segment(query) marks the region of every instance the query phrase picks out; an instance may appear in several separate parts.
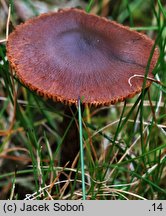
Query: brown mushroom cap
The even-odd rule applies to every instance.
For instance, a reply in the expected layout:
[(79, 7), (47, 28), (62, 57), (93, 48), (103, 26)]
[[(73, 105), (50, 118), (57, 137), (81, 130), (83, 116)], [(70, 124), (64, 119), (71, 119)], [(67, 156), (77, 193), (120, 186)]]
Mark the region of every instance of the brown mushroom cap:
[[(54, 13), (50, 13), (41, 15), (28, 21), (23, 24), (19, 25), (13, 33), (9, 35), (7, 46), (7, 55), (10, 63), (21, 82), (32, 90), (43, 96), (50, 98), (56, 101), (60, 101), (69, 103), (76, 103), (79, 97), (84, 97), (83, 103), (99, 105), (102, 104), (112, 104), (133, 96), (142, 90), (143, 79), (137, 78), (132, 79), (132, 87), (128, 82), (129, 78), (135, 74), (144, 75), (146, 70), (147, 64), (154, 42), (146, 36), (121, 25), (103, 18), (93, 15), (87, 14), (81, 10), (75, 9), (65, 9)], [(158, 57), (158, 51), (156, 48), (151, 62), (148, 76), (153, 77), (152, 72)], [(151, 81), (147, 81), (146, 87), (150, 86)]]

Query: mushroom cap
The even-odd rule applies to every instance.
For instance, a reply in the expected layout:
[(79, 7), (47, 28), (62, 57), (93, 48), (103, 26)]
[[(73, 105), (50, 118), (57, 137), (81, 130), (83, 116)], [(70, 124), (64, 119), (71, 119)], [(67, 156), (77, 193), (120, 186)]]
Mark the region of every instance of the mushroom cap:
[[(53, 13), (43, 14), (35, 18), (31, 19), (16, 27), (15, 31), (9, 35), (7, 46), (7, 56), (10, 63), (20, 81), (26, 86), (40, 95), (58, 101), (70, 104), (77, 103), (78, 99), (83, 97), (83, 104), (90, 104), (99, 105), (108, 104), (113, 104), (117, 102), (133, 96), (142, 90), (143, 79), (137, 78), (132, 79), (132, 86), (129, 85), (129, 78), (135, 74), (144, 76), (145, 74), (148, 61), (154, 42), (149, 38), (143, 34), (130, 30), (129, 28), (104, 18), (94, 15), (88, 14), (81, 10), (80, 9), (66, 9)], [(148, 76), (153, 78), (152, 71), (158, 58), (159, 53), (157, 47), (152, 57), (148, 73)], [(152, 83), (147, 80), (146, 88)]]

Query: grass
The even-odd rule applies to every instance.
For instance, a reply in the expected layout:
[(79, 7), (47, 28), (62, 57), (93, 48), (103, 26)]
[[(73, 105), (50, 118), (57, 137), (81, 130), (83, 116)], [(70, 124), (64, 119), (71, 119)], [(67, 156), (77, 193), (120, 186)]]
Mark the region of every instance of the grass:
[[(87, 108), (79, 119), (80, 131), (80, 138), (83, 142), (82, 147), (84, 146), (84, 161), (82, 156), (77, 168), (66, 168), (60, 167), (58, 163), (61, 146), (66, 134), (75, 118), (72, 118), (63, 136), (59, 133), (59, 128), (64, 115), (63, 111), (64, 105), (44, 100), (23, 86), (17, 79), (12, 77), (10, 71), (9, 64), (5, 57), (6, 55), (6, 48), (5, 43), (0, 43), (0, 136), (0, 199), (85, 199), (86, 192), (86, 199), (109, 199), (114, 200), (143, 199), (166, 199), (166, 104), (166, 53), (166, 6), (162, 0), (155, 1), (151, 0), (145, 1), (141, 0), (93, 1), (82, 1), (85, 10), (100, 15), (106, 15), (108, 18), (130, 26), (134, 30), (142, 31), (155, 40), (160, 50), (160, 56), (154, 72), (155, 78), (163, 84), (153, 83), (149, 89), (143, 89), (142, 93), (133, 98), (109, 107)], [(62, 193), (60, 186), (59, 177), (65, 169), (76, 173), (76, 179), (69, 179), (72, 184), (72, 191), (69, 193)], [(13, 1), (11, 1), (12, 5), (11, 21), (16, 25), (20, 23), (20, 15), (14, 6)], [(26, 1), (20, 0), (20, 3), (25, 4), (34, 15), (39, 14), (38, 8), (34, 5), (32, 1)], [(6, 27), (4, 22), (4, 26), (0, 39), (4, 39)], [(61, 7), (61, 3), (66, 1), (57, 1), (55, 8)], [(78, 188), (76, 182), (84, 184)], [(4, 9), (1, 4), (0, 10)], [(49, 6), (50, 2), (45, 1)]]
[(86, 192), (85, 183), (85, 179), (84, 166), (85, 168), (84, 161), (84, 154), (83, 141), (82, 126), (82, 118), (81, 105), (81, 101), (82, 100), (78, 99), (78, 113), (79, 129), (80, 145), (80, 152), (81, 168), (82, 184), (82, 192), (83, 200), (86, 200)]

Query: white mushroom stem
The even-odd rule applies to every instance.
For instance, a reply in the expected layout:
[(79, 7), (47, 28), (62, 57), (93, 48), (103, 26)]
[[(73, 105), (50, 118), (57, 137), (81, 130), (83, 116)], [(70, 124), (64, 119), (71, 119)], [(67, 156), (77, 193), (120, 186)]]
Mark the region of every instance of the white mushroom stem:
[[(131, 87), (132, 87), (131, 80), (132, 79), (136, 77), (143, 78), (144, 80), (145, 76), (143, 75), (135, 74), (128, 79), (128, 83), (130, 86)], [(163, 84), (161, 82), (150, 77), (147, 77), (146, 79), (157, 83), (161, 85)]]

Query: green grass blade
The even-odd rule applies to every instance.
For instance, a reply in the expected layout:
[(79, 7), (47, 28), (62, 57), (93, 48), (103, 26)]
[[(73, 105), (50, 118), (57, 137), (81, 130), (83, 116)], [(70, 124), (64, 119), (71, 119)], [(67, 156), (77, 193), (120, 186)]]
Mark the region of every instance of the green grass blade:
[(81, 106), (81, 102), (79, 98), (78, 103), (78, 112), (79, 128), (80, 144), (80, 152), (81, 164), (81, 168), (82, 182), (82, 186), (83, 200), (86, 200), (86, 194), (85, 183), (85, 179), (84, 164), (84, 153), (83, 144), (83, 140), (82, 125), (82, 121)]
[(91, 10), (92, 5), (94, 4), (94, 0), (90, 0), (88, 6), (86, 7), (86, 11), (88, 14)]
[(158, 4), (160, 9), (162, 12), (162, 13), (166, 19), (166, 11), (162, 5), (160, 0), (158, 0)]

